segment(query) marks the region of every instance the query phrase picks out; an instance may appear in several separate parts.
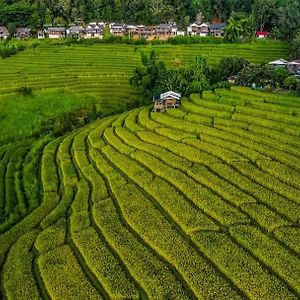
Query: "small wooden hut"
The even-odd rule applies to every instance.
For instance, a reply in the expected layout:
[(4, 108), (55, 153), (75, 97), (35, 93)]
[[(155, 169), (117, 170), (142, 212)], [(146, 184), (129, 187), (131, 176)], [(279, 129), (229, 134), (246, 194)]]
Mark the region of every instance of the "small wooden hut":
[(175, 108), (179, 107), (181, 103), (180, 104), (181, 98), (181, 94), (172, 91), (168, 91), (160, 95), (160, 97), (156, 99), (155, 98), (153, 99), (154, 105), (154, 112), (164, 112), (166, 109), (171, 108)]

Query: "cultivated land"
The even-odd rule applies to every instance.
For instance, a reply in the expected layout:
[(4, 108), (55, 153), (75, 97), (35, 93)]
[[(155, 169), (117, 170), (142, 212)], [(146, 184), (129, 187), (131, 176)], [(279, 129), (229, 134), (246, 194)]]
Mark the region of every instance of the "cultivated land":
[[(128, 83), (135, 67), (141, 64), (141, 51), (148, 52), (153, 49), (159, 54), (160, 58), (166, 62), (168, 67), (181, 67), (194, 60), (195, 56), (199, 54), (206, 55), (211, 63), (218, 63), (222, 57), (233, 55), (244, 57), (254, 63), (268, 62), (281, 57), (288, 58), (287, 44), (279, 41), (261, 41), (251, 44), (226, 44), (174, 45), (141, 46), (100, 44), (88, 45), (77, 45), (71, 46), (61, 45), (61, 41), (54, 41), (45, 40), (35, 49), (30, 49), (4, 60), (0, 59), (0, 125), (1, 131), (0, 144), (9, 141), (38, 134), (41, 129), (41, 122), (50, 118), (54, 118), (63, 112), (69, 112), (79, 108), (85, 107), (89, 108), (92, 104), (96, 104), (96, 109), (104, 113), (115, 111), (123, 104), (131, 102), (138, 97)], [(33, 95), (22, 97), (17, 91), (22, 87), (29, 87), (33, 89)]]
[[(13, 148), (8, 146), (0, 148), (1, 168), (0, 218), (30, 215), (0, 236), (1, 294), (9, 299), (49, 298), (58, 299), (255, 299), (300, 299), (300, 103), (297, 97), (271, 94), (235, 87), (231, 91), (219, 90), (214, 94), (206, 91), (202, 100), (196, 94), (189, 100), (184, 100), (180, 109), (154, 114), (148, 106), (94, 122), (60, 138), (52, 140), (44, 139), (37, 144), (21, 143)], [(33, 189), (39, 185), (43, 191), (41, 196)], [(27, 176), (39, 170), (36, 176)]]

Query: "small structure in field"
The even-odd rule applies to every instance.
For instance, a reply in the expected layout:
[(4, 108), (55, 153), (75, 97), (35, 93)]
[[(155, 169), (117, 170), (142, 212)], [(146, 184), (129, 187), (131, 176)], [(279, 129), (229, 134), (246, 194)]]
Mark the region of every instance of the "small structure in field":
[(256, 37), (260, 39), (264, 39), (268, 37), (270, 34), (270, 32), (266, 31), (257, 31), (256, 33)]
[(46, 34), (45, 30), (41, 29), (40, 29), (38, 30), (37, 31), (37, 38), (40, 39), (44, 39), (46, 35)]
[(279, 59), (271, 62), (269, 62), (269, 65), (271, 65), (275, 67), (279, 67), (286, 68), (288, 63), (288, 61), (284, 59)]
[(4, 40), (8, 38), (10, 34), (9, 33), (8, 29), (4, 26), (0, 26), (0, 40)]
[(287, 67), (292, 71), (300, 71), (300, 59), (297, 59), (293, 61), (287, 63)]
[(227, 80), (229, 84), (235, 84), (237, 77), (238, 76), (230, 76), (226, 78), (228, 79)]
[(176, 108), (180, 106), (181, 102), (181, 94), (171, 91), (169, 91), (160, 95), (160, 98), (156, 99), (155, 98), (153, 99), (154, 105), (154, 112), (164, 112), (166, 109), (171, 108)]
[(16, 31), (16, 38), (19, 39), (26, 39), (30, 37), (31, 29), (29, 28), (17, 28)]
[(66, 29), (63, 27), (49, 27), (47, 30), (48, 37), (51, 39), (62, 39), (66, 37)]
[(224, 34), (224, 30), (226, 26), (226, 23), (212, 23), (214, 24), (209, 24), (208, 26), (209, 28), (210, 36), (217, 37), (222, 37)]

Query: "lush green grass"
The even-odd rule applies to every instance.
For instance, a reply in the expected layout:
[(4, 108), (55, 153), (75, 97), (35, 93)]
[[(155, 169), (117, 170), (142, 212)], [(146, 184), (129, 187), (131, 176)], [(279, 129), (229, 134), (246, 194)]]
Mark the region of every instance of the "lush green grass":
[[(152, 46), (117, 45), (103, 44), (66, 46), (59, 41), (39, 41), (40, 45), (36, 49), (30, 48), (25, 51), (4, 60), (0, 59), (0, 125), (1, 129), (0, 144), (9, 140), (13, 140), (38, 134), (42, 129), (41, 123), (55, 117), (64, 112), (65, 113), (86, 107), (90, 110), (91, 105), (95, 104), (96, 110), (104, 114), (115, 111), (137, 98), (135, 92), (129, 84), (129, 79), (133, 72), (134, 68), (140, 64), (141, 52), (156, 51), (169, 67), (181, 67), (193, 61), (194, 57), (199, 54), (206, 55), (211, 63), (217, 63), (223, 56), (240, 55), (255, 63), (267, 62), (281, 57), (287, 58), (287, 46), (284, 42), (276, 41), (259, 42), (251, 44), (212, 44), (190, 45), (171, 45), (167, 44)], [(23, 87), (32, 88), (33, 95), (24, 96), (20, 95), (18, 90)], [(29, 46), (34, 42), (27, 41)]]
[[(122, 299), (126, 298), (135, 299), (300, 299), (300, 231), (299, 227), (300, 207), (300, 102), (298, 97), (254, 91), (244, 88), (234, 87), (231, 91), (219, 90), (215, 93), (205, 92), (202, 100), (197, 94), (184, 100), (180, 108), (161, 113), (152, 113), (150, 107), (144, 107), (94, 122), (57, 139), (45, 139), (32, 146), (20, 143), (14, 150), (11, 146), (0, 147), (2, 211), (22, 212), (23, 204), (28, 211), (2, 226), (0, 241), (1, 297), (25, 299), (32, 295), (37, 298), (47, 296), (53, 299)], [(35, 181), (25, 181), (32, 174), (42, 188), (39, 202), (32, 186)], [(13, 191), (17, 198), (11, 197)]]
[(47, 126), (46, 121), (50, 119), (54, 119), (64, 113), (68, 113), (80, 108), (91, 109), (91, 106), (95, 101), (87, 96), (76, 95), (63, 89), (51, 89), (53, 90), (42, 91), (38, 91), (31, 95), (24, 96), (22, 95), (11, 95), (4, 97), (0, 100), (1, 110), (0, 117), (1, 135), (0, 142), (10, 141), (12, 138), (18, 140), (30, 136), (38, 136), (42, 127)]

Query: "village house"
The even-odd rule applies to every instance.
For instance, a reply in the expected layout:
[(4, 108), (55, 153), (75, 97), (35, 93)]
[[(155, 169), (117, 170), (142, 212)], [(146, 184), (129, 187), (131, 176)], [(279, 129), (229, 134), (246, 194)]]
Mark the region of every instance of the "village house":
[(30, 37), (31, 29), (27, 28), (18, 28), (16, 29), (16, 33), (15, 35), (17, 39), (26, 39)]
[(37, 31), (37, 38), (40, 39), (44, 39), (46, 35), (46, 34), (45, 30), (41, 29), (40, 29), (38, 30)]
[(126, 31), (129, 36), (130, 37), (134, 39), (135, 39), (139, 38), (139, 34), (137, 26), (133, 25), (127, 25), (126, 27)]
[(116, 36), (124, 36), (126, 32), (126, 28), (125, 24), (124, 24), (113, 23), (109, 25), (110, 31), (110, 33)]
[(284, 59), (280, 59), (273, 61), (268, 63), (268, 64), (273, 66), (276, 67), (286, 68), (288, 63), (288, 61)]
[(287, 63), (287, 68), (292, 72), (297, 75), (300, 75), (300, 59), (298, 59)]
[(6, 27), (2, 26), (0, 26), (0, 40), (4, 40), (8, 38), (10, 34), (9, 33), (8, 29)]
[(139, 25), (135, 26), (133, 25), (129, 25), (126, 27), (126, 31), (129, 36), (134, 39), (138, 39), (143, 38), (150, 40), (154, 38), (155, 36), (155, 27), (151, 26)]
[(80, 26), (72, 26), (66, 30), (67, 36), (67, 37), (76, 38), (80, 38), (84, 37), (84, 28)]
[(171, 36), (177, 36), (178, 34), (178, 28), (176, 24), (177, 23), (173, 23), (171, 27)]
[(192, 23), (187, 29), (187, 31), (188, 35), (195, 36), (199, 36), (204, 37), (208, 36), (210, 32), (209, 27), (206, 23), (203, 23), (199, 25), (195, 23)]
[(169, 24), (160, 24), (155, 27), (156, 37), (160, 39), (168, 39), (170, 37), (171, 31), (171, 25)]
[(178, 31), (177, 25), (175, 23), (173, 24), (161, 24), (156, 26), (155, 29), (155, 34), (157, 38), (163, 40), (167, 40), (169, 37), (176, 36)]
[(198, 34), (198, 25), (195, 23), (191, 24), (187, 29), (187, 34), (191, 36), (197, 36)]
[(66, 37), (66, 29), (63, 27), (49, 27), (47, 30), (48, 37), (51, 39), (62, 39)]
[(228, 79), (227, 80), (229, 84), (235, 84), (237, 77), (238, 76), (230, 76), (226, 78)]
[(203, 24), (199, 25), (198, 34), (199, 36), (204, 37), (208, 36), (210, 32), (209, 31), (209, 26), (205, 23), (201, 23)]
[(268, 37), (270, 34), (270, 32), (264, 31), (257, 31), (256, 33), (256, 37), (260, 39), (264, 39)]
[(95, 23), (89, 23), (85, 31), (85, 38), (103, 38), (105, 24), (103, 22), (97, 23), (93, 22)]
[(178, 30), (177, 32), (177, 36), (185, 36), (186, 33), (184, 32), (186, 31)]
[(137, 27), (139, 36), (140, 38), (143, 37), (150, 40), (154, 38), (155, 38), (156, 34), (156, 31), (154, 26), (147, 26), (141, 25)]
[(209, 35), (215, 37), (222, 37), (224, 34), (224, 30), (226, 26), (226, 23), (216, 23), (214, 24), (210, 24), (208, 25), (209, 31)]
[(167, 91), (169, 92), (162, 93), (159, 98), (155, 99), (154, 97), (153, 101), (154, 103), (154, 107), (153, 111), (156, 112), (164, 112), (166, 109), (171, 108), (176, 108), (180, 106), (181, 102), (181, 94), (171, 91)]

